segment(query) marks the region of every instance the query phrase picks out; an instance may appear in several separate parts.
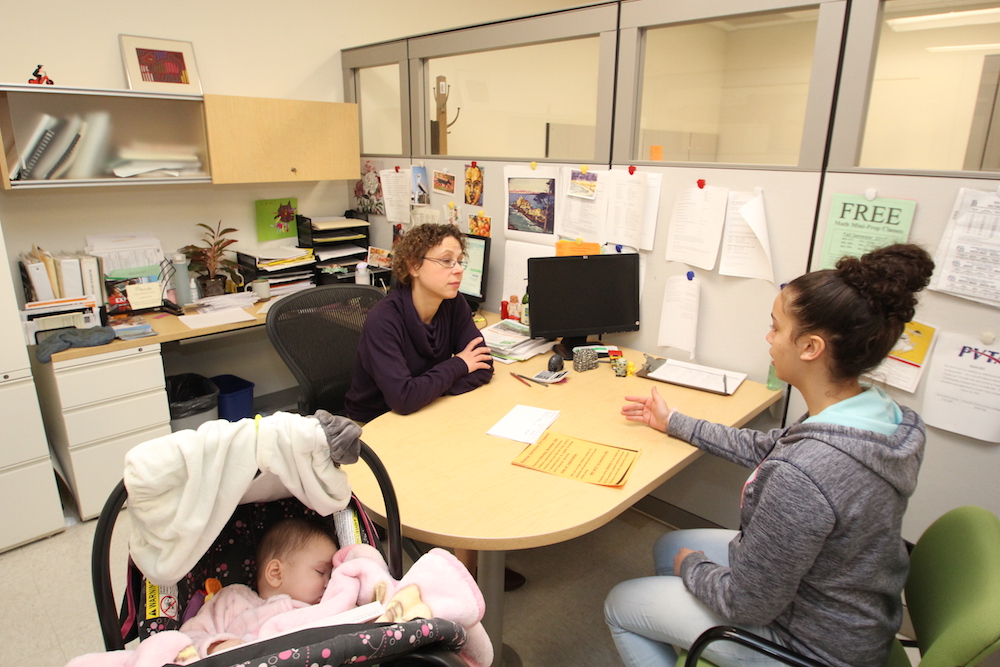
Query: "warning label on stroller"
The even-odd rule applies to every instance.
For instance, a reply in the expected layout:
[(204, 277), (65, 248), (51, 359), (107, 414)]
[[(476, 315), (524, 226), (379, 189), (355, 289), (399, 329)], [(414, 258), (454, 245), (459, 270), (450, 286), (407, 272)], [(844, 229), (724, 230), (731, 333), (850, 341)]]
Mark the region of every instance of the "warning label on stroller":
[(176, 585), (157, 586), (146, 580), (146, 608), (145, 619), (151, 619), (163, 617), (178, 620), (178, 590)]

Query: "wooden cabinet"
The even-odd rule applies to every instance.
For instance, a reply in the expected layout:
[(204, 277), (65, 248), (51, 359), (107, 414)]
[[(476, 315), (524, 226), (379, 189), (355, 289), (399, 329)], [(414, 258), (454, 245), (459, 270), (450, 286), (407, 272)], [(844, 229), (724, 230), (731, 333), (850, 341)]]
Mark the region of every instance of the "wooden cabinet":
[(206, 95), (204, 99), (209, 148), (212, 165), (212, 179), (214, 183), (234, 183), (339, 180), (357, 178), (360, 172), (360, 143), (357, 108), (355, 104)]
[(0, 184), (5, 189), (134, 184), (229, 183), (341, 180), (359, 177), (360, 147), (357, 104), (207, 95), (202, 97), (124, 91), (10, 84), (0, 86), (0, 136), (4, 159), (0, 161)]
[(33, 363), (46, 431), (61, 470), (76, 498), (82, 520), (98, 515), (110, 493), (122, 477), (126, 452), (137, 444), (170, 433), (170, 418), (159, 345), (145, 346), (62, 360), (56, 354), (50, 364)]

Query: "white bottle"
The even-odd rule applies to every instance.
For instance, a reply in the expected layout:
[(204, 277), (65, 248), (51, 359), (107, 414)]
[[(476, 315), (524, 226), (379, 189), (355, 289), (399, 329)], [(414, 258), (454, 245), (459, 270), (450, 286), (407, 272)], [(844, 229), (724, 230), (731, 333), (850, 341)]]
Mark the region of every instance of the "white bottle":
[(185, 254), (181, 253), (175, 253), (172, 259), (172, 265), (174, 270), (173, 281), (177, 305), (181, 307), (192, 303), (190, 288), (190, 277), (188, 271), (188, 260)]
[(368, 268), (368, 263), (360, 262), (356, 265), (355, 274), (355, 280), (356, 284), (370, 285), (370, 278)]

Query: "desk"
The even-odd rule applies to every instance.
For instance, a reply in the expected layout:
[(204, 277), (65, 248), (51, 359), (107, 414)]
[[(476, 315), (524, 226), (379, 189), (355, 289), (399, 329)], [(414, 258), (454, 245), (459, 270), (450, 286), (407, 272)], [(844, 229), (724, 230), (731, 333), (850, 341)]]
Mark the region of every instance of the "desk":
[[(722, 396), (635, 377), (617, 378), (608, 363), (583, 373), (570, 372), (567, 384), (528, 387), (509, 375), (510, 369), (528, 376), (546, 368), (548, 353), (508, 367), (498, 363), (491, 383), (461, 396), (446, 396), (408, 417), (388, 412), (365, 425), (362, 438), (384, 462), (397, 493), (404, 536), (437, 545), (479, 550), (479, 581), (487, 604), (484, 625), (491, 638), (500, 665), (502, 645), (504, 551), (551, 545), (588, 533), (614, 518), (697, 458), (700, 450), (639, 423), (627, 422), (619, 413), (625, 395), (647, 394), (654, 385), (670, 405), (689, 415), (740, 427), (780, 398), (780, 393), (746, 380), (732, 396)], [(517, 404), (561, 411), (551, 430), (578, 438), (642, 450), (626, 485), (621, 488), (602, 487), (514, 466), (510, 462), (525, 448), (524, 444), (487, 435), (487, 431)], [(385, 512), (377, 484), (365, 465), (348, 470), (353, 489), (371, 513), (384, 519)], [(625, 349), (625, 358), (641, 363), (642, 353)], [(508, 662), (517, 662), (516, 655), (507, 654)]]

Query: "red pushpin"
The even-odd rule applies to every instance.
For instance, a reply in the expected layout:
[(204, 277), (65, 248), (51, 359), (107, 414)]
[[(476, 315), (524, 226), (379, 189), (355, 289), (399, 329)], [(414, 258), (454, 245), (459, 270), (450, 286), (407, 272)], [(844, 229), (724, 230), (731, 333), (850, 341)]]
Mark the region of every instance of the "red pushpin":
[(630, 175), (634, 175), (636, 168), (635, 166), (629, 166), (628, 169), (628, 171)]
[(400, 169), (401, 168), (397, 165), (395, 168), (396, 173), (399, 173)]
[(471, 162), (471, 167), (474, 168), (476, 168), (477, 164), (476, 160)]
[(705, 179), (697, 179), (697, 184), (700, 189), (704, 188), (706, 183)]

